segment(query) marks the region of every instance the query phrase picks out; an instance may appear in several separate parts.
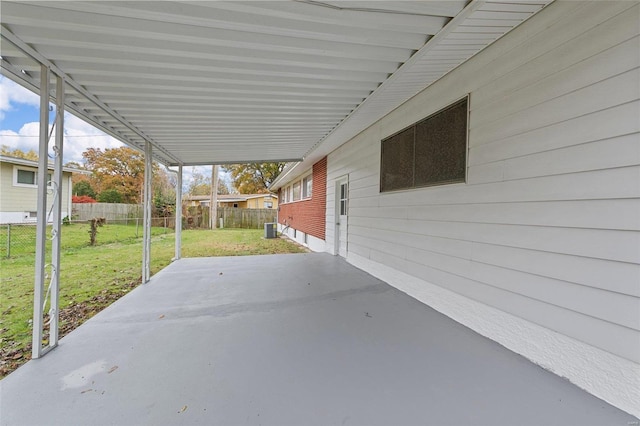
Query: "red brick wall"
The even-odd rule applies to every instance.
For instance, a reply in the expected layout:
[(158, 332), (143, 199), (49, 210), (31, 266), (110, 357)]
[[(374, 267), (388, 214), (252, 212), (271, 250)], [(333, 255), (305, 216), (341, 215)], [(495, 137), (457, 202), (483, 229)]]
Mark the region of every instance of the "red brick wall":
[(327, 161), (326, 157), (313, 165), (313, 178), (312, 197), (306, 200), (283, 204), (279, 204), (279, 212), (278, 217), (279, 223), (283, 224), (286, 222), (293, 228), (310, 235), (325, 240), (326, 190), (327, 168)]

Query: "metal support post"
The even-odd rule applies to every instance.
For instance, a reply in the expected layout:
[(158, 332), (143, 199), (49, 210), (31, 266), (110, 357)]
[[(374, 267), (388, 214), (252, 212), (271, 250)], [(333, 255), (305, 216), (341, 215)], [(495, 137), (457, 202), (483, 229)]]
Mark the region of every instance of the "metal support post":
[(51, 280), (50, 297), (50, 309), (49, 313), (50, 323), (50, 330), (49, 347), (55, 347), (58, 343), (59, 298), (60, 270), (60, 248), (61, 242), (62, 209), (63, 164), (64, 122), (64, 88), (65, 83), (62, 77), (56, 76), (56, 118), (55, 127), (56, 127), (54, 152), (55, 152), (53, 181), (52, 186), (54, 191), (52, 242)]
[(152, 145), (147, 140), (145, 143), (145, 161), (143, 207), (143, 254), (142, 277), (142, 283), (147, 283), (150, 279), (151, 235), (151, 202), (152, 196), (151, 192), (152, 170)]
[(210, 202), (209, 221), (209, 225), (210, 229), (215, 229), (217, 220), (217, 200), (218, 178), (218, 165), (212, 165), (211, 188)]
[(177, 260), (181, 258), (181, 243), (182, 221), (182, 180), (183, 176), (182, 165), (179, 165), (177, 174), (176, 197), (175, 229), (175, 255), (174, 260)]
[(50, 68), (41, 64), (40, 102), (39, 155), (37, 178), (37, 215), (36, 238), (35, 273), (34, 290), (34, 305), (32, 339), (32, 358), (36, 359), (42, 355), (43, 317), (42, 312), (44, 301), (45, 263), (47, 220), (47, 186), (48, 164), (48, 139), (49, 117), (49, 84)]

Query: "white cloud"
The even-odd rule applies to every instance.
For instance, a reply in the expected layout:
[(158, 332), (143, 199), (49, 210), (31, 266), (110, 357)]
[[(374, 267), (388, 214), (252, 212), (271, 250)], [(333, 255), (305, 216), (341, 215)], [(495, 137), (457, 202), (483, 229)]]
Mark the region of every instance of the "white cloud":
[[(114, 138), (102, 132), (85, 122), (67, 113), (65, 116), (65, 125), (64, 162), (74, 161), (82, 164), (82, 152), (89, 148), (100, 148), (103, 150), (109, 148), (116, 148), (124, 145)], [(38, 152), (39, 138), (39, 122), (30, 122), (24, 124), (17, 133), (10, 130), (0, 130), (0, 144), (6, 145), (11, 149), (20, 149), (25, 152), (32, 150)], [(55, 143), (55, 135), (49, 145), (51, 149)], [(54, 151), (49, 149), (50, 157)]]
[(37, 107), (39, 106), (39, 96), (7, 78), (3, 76), (0, 76), (0, 121), (5, 117), (6, 112), (14, 110), (16, 106), (15, 104), (24, 104)]
[(106, 134), (80, 119), (66, 112), (65, 117), (65, 139), (64, 152), (65, 162), (71, 161), (82, 162), (82, 153), (89, 148), (99, 148), (103, 150), (110, 148), (116, 148), (125, 145), (116, 139)]
[(25, 152), (32, 150), (38, 151), (38, 142), (39, 122), (33, 122), (31, 123), (25, 123), (19, 131), (17, 132), (10, 130), (0, 130), (0, 144), (8, 146), (11, 149), (19, 149)]

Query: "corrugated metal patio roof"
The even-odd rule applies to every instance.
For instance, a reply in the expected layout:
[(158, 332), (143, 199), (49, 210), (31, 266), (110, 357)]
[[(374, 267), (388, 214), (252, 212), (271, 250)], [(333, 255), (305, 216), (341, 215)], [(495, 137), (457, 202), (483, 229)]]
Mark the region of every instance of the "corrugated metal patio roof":
[(21, 2), (2, 0), (2, 73), (38, 92), (40, 62), (51, 65), (54, 72), (65, 77), (67, 84), (66, 104), (69, 110), (129, 145), (141, 149), (148, 140), (155, 148), (154, 157), (164, 164), (185, 165), (320, 158), (435, 81), (541, 9), (553, 0), (454, 1), (263, 1), (251, 2), (93, 1)]

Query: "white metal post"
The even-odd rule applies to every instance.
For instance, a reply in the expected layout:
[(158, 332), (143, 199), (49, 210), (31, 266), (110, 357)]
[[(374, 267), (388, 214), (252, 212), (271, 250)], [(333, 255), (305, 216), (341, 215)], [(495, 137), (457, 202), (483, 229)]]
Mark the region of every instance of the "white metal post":
[(212, 165), (211, 187), (210, 206), (210, 221), (210, 229), (214, 229), (218, 226), (216, 225), (217, 219), (217, 201), (218, 179), (218, 165)]
[(145, 144), (145, 161), (143, 207), (143, 254), (142, 277), (142, 283), (148, 282), (150, 278), (151, 236), (151, 203), (152, 159), (152, 146), (150, 142), (146, 141)]
[(54, 190), (52, 245), (51, 277), (50, 300), (50, 330), (49, 347), (55, 347), (58, 343), (59, 295), (61, 228), (62, 222), (61, 214), (63, 191), (62, 193), (63, 181), (63, 159), (64, 125), (64, 79), (57, 75), (56, 82), (56, 123), (55, 146), (54, 150), (55, 154), (55, 159), (53, 181), (52, 186)]
[(176, 197), (175, 229), (175, 255), (174, 260), (177, 260), (181, 258), (181, 242), (182, 220), (182, 182), (183, 174), (182, 165), (179, 165), (177, 174)]
[(35, 273), (34, 290), (34, 303), (32, 339), (32, 359), (39, 358), (42, 354), (43, 316), (42, 312), (44, 300), (45, 265), (47, 218), (47, 186), (48, 164), (49, 96), (49, 84), (50, 68), (41, 64), (40, 103), (40, 116), (37, 185), (37, 215), (36, 238)]

